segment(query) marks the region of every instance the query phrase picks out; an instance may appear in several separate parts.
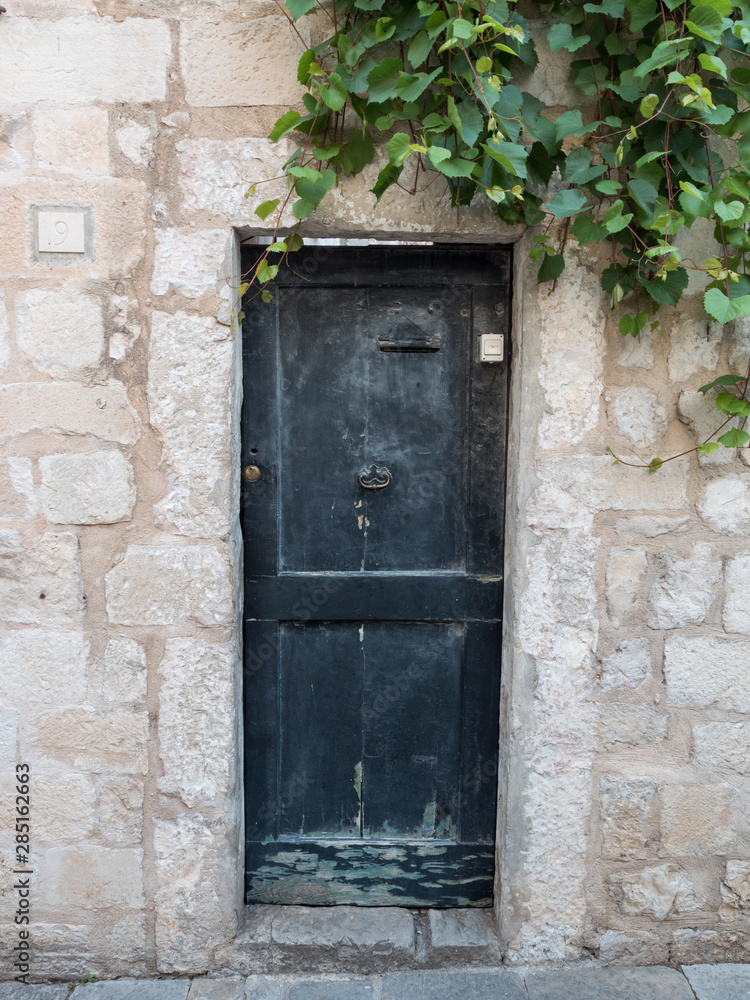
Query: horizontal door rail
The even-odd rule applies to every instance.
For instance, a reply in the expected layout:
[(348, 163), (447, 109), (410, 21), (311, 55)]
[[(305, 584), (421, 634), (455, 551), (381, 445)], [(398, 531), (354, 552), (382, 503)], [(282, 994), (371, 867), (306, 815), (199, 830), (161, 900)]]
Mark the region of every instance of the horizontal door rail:
[(295, 621), (393, 620), (402, 621), (500, 621), (502, 605), (502, 579), (497, 577), (485, 578), (463, 575), (379, 574), (378, 573), (345, 575), (295, 574), (275, 577), (251, 575), (246, 576), (246, 606), (250, 612), (247, 621), (270, 620)]

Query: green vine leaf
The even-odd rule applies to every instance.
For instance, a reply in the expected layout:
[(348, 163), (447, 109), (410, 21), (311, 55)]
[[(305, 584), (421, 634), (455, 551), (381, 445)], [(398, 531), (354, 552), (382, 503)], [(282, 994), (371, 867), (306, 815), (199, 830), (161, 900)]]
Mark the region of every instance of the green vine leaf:
[(276, 199), (265, 201), (255, 208), (254, 212), (261, 220), (265, 220), (270, 215), (277, 209), (280, 203), (280, 199), (276, 198)]
[(316, 0), (286, 0), (286, 6), (295, 21), (304, 15), (312, 11), (316, 5)]
[(750, 314), (750, 295), (746, 295), (733, 299), (728, 298), (720, 289), (713, 287), (704, 294), (704, 307), (707, 313), (720, 324), (724, 324), (730, 321)]
[(301, 120), (300, 114), (295, 110), (290, 110), (280, 117), (275, 124), (269, 136), (269, 140), (273, 142), (277, 142), (284, 136), (293, 130)]
[(570, 217), (579, 213), (587, 205), (587, 197), (583, 192), (570, 188), (558, 193), (548, 204), (548, 209), (555, 217), (560, 218)]
[(709, 383), (699, 388), (699, 391), (705, 395), (709, 390), (718, 386), (735, 385), (744, 380), (743, 376), (728, 374), (726, 375), (720, 376)]
[(543, 257), (538, 273), (538, 282), (542, 283), (558, 279), (563, 272), (565, 264), (563, 255), (557, 254), (548, 254)]
[(743, 447), (750, 439), (750, 434), (737, 428), (733, 428), (719, 437), (718, 442), (728, 448)]

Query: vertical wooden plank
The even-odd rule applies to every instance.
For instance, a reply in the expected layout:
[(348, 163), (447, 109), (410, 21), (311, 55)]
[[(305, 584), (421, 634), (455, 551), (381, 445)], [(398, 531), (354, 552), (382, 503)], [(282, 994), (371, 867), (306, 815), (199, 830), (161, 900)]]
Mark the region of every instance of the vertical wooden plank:
[(360, 837), (362, 748), (363, 645), (359, 628), (355, 623), (315, 624), (284, 623), (280, 633), (280, 693), (279, 834), (284, 836)]
[(447, 831), (438, 829), (436, 814), (444, 813), (443, 800), (458, 780), (458, 767), (463, 627), (457, 624), (405, 623), (376, 623), (364, 625), (365, 676), (363, 721), (364, 731), (363, 786), (365, 836), (373, 838), (432, 838)]
[(278, 475), (279, 467), (278, 444), (277, 353), (277, 303), (266, 304), (257, 299), (247, 305), (243, 328), (243, 400), (241, 420), (242, 444), (242, 466), (257, 465), (262, 472), (257, 482), (249, 482), (243, 477), (241, 481), (241, 526), (246, 543), (244, 558), (245, 574), (272, 574), (277, 571), (278, 527)]
[[(465, 288), (446, 298), (439, 287), (392, 291), (370, 290), (367, 336), (371, 353), (365, 463), (385, 464), (392, 473), (392, 483), (386, 490), (366, 496), (368, 539), (365, 568), (369, 570), (463, 570), (465, 563), (465, 483), (464, 472), (466, 345), (470, 324), (470, 296)], [(435, 352), (411, 351), (407, 349), (430, 342), (439, 349)], [(382, 351), (383, 345), (402, 349)]]
[(461, 764), (459, 779), (455, 787), (454, 796), (458, 804), (459, 819), (458, 838), (464, 844), (490, 843), (494, 841), (498, 777), (499, 699), (501, 656), (501, 631), (499, 623), (469, 622), (466, 627), (462, 681), (462, 711), (460, 748), (459, 752)]
[(285, 571), (360, 571), (364, 550), (364, 518), (357, 479), (363, 463), (366, 422), (366, 389), (369, 358), (363, 334), (366, 311), (366, 294), (352, 289), (303, 288), (281, 291), (279, 320), (280, 382), (280, 435), (283, 466), (280, 484), (281, 521), (280, 526), (280, 570)]
[(279, 737), (278, 676), (279, 623), (270, 621), (246, 621), (244, 627), (243, 682), (245, 795), (246, 836), (248, 841), (257, 842), (278, 837), (278, 759)]

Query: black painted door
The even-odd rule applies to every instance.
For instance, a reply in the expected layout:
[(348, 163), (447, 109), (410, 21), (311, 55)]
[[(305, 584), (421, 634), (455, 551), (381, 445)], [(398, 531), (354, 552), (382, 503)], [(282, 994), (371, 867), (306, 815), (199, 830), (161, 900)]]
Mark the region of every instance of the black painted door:
[(502, 249), (317, 248), (298, 253), (278, 281), (273, 303), (248, 302), (244, 324), (243, 484), (242, 517), (245, 551), (244, 687), (247, 902), (486, 907), (492, 904), (497, 773), (507, 377), (507, 365), (475, 361), (475, 338), (485, 332), (508, 334), (510, 252)]

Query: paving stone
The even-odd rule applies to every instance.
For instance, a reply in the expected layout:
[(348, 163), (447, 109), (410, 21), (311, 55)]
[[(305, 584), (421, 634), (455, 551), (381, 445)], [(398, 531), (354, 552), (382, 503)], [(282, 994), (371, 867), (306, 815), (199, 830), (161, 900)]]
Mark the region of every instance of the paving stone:
[(639, 968), (579, 968), (527, 973), (524, 978), (529, 1000), (695, 1000), (687, 981), (677, 970), (663, 967)]
[(363, 977), (332, 977), (320, 978), (277, 975), (250, 975), (245, 982), (245, 997), (249, 1000), (372, 1000), (375, 994), (373, 980)]
[(245, 981), (242, 977), (229, 976), (216, 979), (211, 979), (203, 977), (192, 980), (187, 1000), (244, 1000), (245, 992)]
[(0, 1000), (65, 1000), (69, 992), (66, 984), (46, 985), (31, 984), (27, 985), (14, 982), (0, 983)]
[[(453, 1000), (457, 997), (468, 996), (475, 1000), (529, 1000), (521, 976), (513, 970), (496, 969), (491, 971), (471, 971), (467, 970), (445, 971), (430, 971), (388, 975), (382, 979), (382, 1000)], [(555, 995), (555, 1000), (564, 1000), (559, 996)]]
[(688, 980), (697, 1000), (739, 1000), (743, 997), (750, 996), (750, 965), (736, 964), (727, 964), (717, 965), (702, 965), (682, 966), (682, 970)]
[(288, 991), (286, 1000), (370, 1000), (374, 995), (374, 984), (366, 980), (359, 979), (344, 981), (309, 981), (292, 985)]
[(186, 1000), (191, 982), (187, 979), (147, 979), (124, 978), (122, 979), (84, 984), (74, 989), (76, 1000)]

